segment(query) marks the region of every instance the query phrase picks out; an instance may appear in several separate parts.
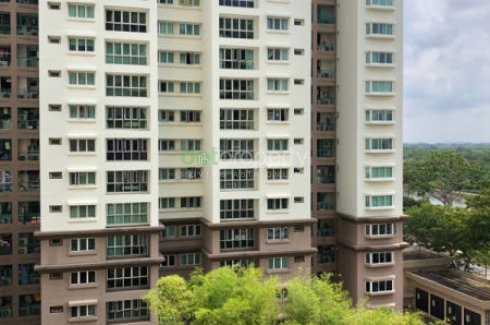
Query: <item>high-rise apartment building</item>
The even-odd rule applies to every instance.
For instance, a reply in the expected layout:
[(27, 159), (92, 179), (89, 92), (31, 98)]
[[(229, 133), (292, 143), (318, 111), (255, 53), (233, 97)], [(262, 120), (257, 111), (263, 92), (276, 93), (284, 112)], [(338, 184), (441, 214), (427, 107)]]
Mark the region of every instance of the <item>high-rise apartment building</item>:
[(52, 1), (40, 4), (40, 38), (41, 186), (41, 259), (42, 319), (45, 324), (85, 321), (99, 324), (123, 322), (155, 323), (141, 297), (159, 276), (175, 273), (187, 275), (198, 265), (208, 269), (230, 264), (259, 265), (267, 275), (279, 275), (283, 281), (298, 273), (338, 272), (356, 302), (367, 295), (370, 305), (402, 308), (402, 148), (401, 144), (402, 40), (402, 1), (386, 0), (118, 0)]
[(38, 273), (33, 269), (39, 262), (40, 242), (34, 237), (34, 233), (39, 227), (40, 214), (39, 191), (40, 187), (39, 174), (39, 110), (38, 47), (38, 8), (37, 1), (30, 0), (2, 0), (0, 4), (0, 324), (24, 324), (28, 325), (40, 323), (40, 281)]

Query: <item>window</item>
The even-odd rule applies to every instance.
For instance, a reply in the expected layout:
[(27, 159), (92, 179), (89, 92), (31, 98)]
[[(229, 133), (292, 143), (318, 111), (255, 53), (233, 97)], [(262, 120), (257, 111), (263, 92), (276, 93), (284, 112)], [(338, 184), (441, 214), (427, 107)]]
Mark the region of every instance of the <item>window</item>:
[(160, 93), (174, 93), (175, 87), (175, 83), (172, 81), (160, 81), (159, 84), (159, 89)]
[(331, 237), (335, 235), (336, 223), (334, 219), (319, 219), (317, 223), (317, 236), (320, 237)]
[(145, 320), (149, 319), (150, 315), (148, 307), (146, 302), (138, 299), (128, 300), (107, 302), (107, 321), (110, 322), (118, 321), (119, 322), (131, 322), (139, 320)]
[(12, 304), (12, 296), (0, 296), (0, 306), (2, 306), (0, 316), (0, 318), (3, 318), (12, 317), (13, 313)]
[(72, 152), (95, 152), (95, 139), (70, 139), (69, 142), (69, 151)]
[(269, 30), (282, 31), (287, 31), (289, 28), (289, 19), (287, 18), (267, 18), (267, 29)]
[(175, 151), (176, 149), (175, 144), (175, 140), (170, 140), (163, 139), (159, 140), (159, 150), (160, 152), (171, 151)]
[(107, 193), (126, 192), (148, 192), (148, 170), (128, 170), (126, 171), (107, 171)]
[(229, 159), (254, 159), (254, 140), (242, 139), (230, 140), (226, 140), (220, 139), (220, 159), (226, 160)]
[(54, 44), (60, 44), (61, 42), (61, 37), (59, 36), (48, 36), (48, 39), (49, 43)]
[(267, 179), (270, 180), (287, 180), (288, 178), (288, 173), (290, 171), (286, 168), (274, 168), (272, 169), (267, 169)]
[(130, 43), (110, 42), (106, 42), (106, 63), (111, 64), (141, 65), (147, 65), (147, 45), (145, 44)]
[(249, 49), (231, 48), (220, 48), (220, 69), (231, 69), (250, 70), (254, 69), (254, 51)]
[(175, 208), (175, 198), (167, 197), (161, 197), (163, 198), (159, 198), (159, 209), (168, 209)]
[(109, 268), (107, 271), (107, 289), (117, 289), (137, 287), (147, 287), (149, 283), (148, 266), (137, 266), (135, 267), (129, 267)]
[(241, 249), (249, 249), (255, 247), (255, 229), (250, 229), (243, 228), (241, 229), (230, 229), (220, 230), (220, 249), (224, 250)]
[(365, 263), (368, 264), (372, 265), (383, 264), (391, 264), (395, 261), (394, 260), (393, 252), (376, 252), (372, 253), (365, 253)]
[(366, 63), (369, 64), (393, 64), (394, 62), (394, 56), (392, 52), (378, 52), (375, 51), (371, 52), (367, 52), (366, 55)]
[(289, 228), (287, 227), (277, 227), (273, 228), (268, 228), (267, 233), (267, 239), (271, 241), (281, 241), (288, 240), (288, 236)]
[(393, 150), (393, 139), (389, 138), (374, 138), (372, 139), (366, 139), (365, 144), (366, 151), (367, 150), (385, 150), (390, 151), (388, 150)]
[(166, 64), (173, 64), (174, 62), (174, 52), (166, 51), (159, 51), (159, 55), (158, 57), (159, 59), (159, 63)]
[(57, 112), (61, 111), (61, 105), (57, 104), (49, 104), (48, 107), (49, 107), (49, 111)]
[(393, 167), (366, 167), (366, 173), (365, 175), (366, 179), (389, 179), (393, 178)]
[(71, 242), (70, 248), (71, 252), (79, 252), (94, 251), (96, 247), (95, 240), (95, 238), (80, 238), (76, 239), (72, 239)]
[(69, 51), (82, 52), (94, 52), (94, 39), (88, 38), (79, 38), (69, 37), (68, 40), (69, 47)]
[(107, 128), (112, 129), (147, 129), (147, 113), (148, 109), (145, 107), (137, 107), (129, 106), (119, 107), (108, 106), (106, 109), (106, 124)]
[(81, 86), (88, 85), (95, 85), (95, 73), (93, 72), (78, 72), (70, 71), (69, 74), (69, 84), (72, 85), (77, 85)]
[(149, 203), (143, 202), (137, 202), (135, 203), (127, 203), (107, 204), (107, 226), (135, 225), (136, 224), (148, 224), (149, 207)]
[(317, 166), (316, 175), (318, 184), (331, 184), (335, 183), (335, 166)]
[(95, 106), (93, 105), (69, 105), (69, 118), (72, 119), (81, 119), (85, 120), (90, 119), (95, 119)]
[(159, 122), (174, 122), (175, 120), (175, 112), (170, 110), (159, 110)]
[(148, 159), (147, 139), (107, 139), (107, 146), (106, 159), (109, 161), (143, 161)]
[(289, 259), (289, 257), (271, 257), (273, 258), (268, 258), (268, 270), (279, 270), (288, 269)]
[(287, 210), (288, 208), (288, 203), (289, 199), (285, 198), (276, 198), (274, 199), (267, 199), (267, 209), (270, 210)]
[(289, 49), (285, 48), (268, 48), (267, 51), (267, 60), (274, 61), (288, 61), (289, 59)]
[(106, 96), (114, 96), (118, 97), (122, 96), (129, 97), (147, 97), (147, 77), (139, 75), (106, 75)]
[(130, 235), (109, 235), (107, 239), (107, 258), (118, 257), (144, 256), (148, 255), (148, 236), (140, 234), (134, 234)]
[(255, 185), (254, 182), (254, 169), (220, 169), (220, 189), (253, 189)]
[(201, 179), (202, 169), (200, 168), (184, 168), (180, 170), (180, 179), (185, 180), (196, 180)]
[(267, 120), (270, 121), (282, 122), (290, 120), (289, 119), (289, 110), (286, 108), (270, 108), (268, 109), (267, 110)]
[(49, 179), (62, 179), (62, 172), (50, 172), (49, 175)]
[(182, 6), (195, 7), (199, 7), (200, 5), (200, 0), (178, 0), (178, 5)]
[(393, 202), (394, 196), (392, 195), (367, 195), (365, 199), (365, 206), (366, 208), (385, 207), (391, 207), (393, 206)]
[(72, 272), (70, 276), (70, 284), (73, 285), (84, 285), (89, 284), (96, 283), (96, 272), (94, 271), (80, 271), (76, 272)]
[(394, 26), (393, 24), (385, 23), (367, 23), (366, 26), (366, 35), (387, 36), (394, 36)]
[(180, 23), (179, 26), (179, 35), (183, 35), (198, 36), (200, 35), (200, 25), (198, 24), (184, 23)]
[(61, 71), (57, 70), (48, 70), (48, 73), (49, 77), (57, 78), (61, 77)]
[(255, 218), (254, 210), (255, 212), (254, 205), (254, 199), (235, 199), (233, 200), (220, 200), (220, 219), (238, 219)]
[(255, 0), (219, 0), (219, 5), (222, 6), (236, 7), (245, 8), (254, 8), (255, 6)]
[(201, 234), (201, 229), (200, 225), (185, 225), (180, 227), (180, 236), (183, 237), (191, 237), (200, 236)]
[(233, 129), (248, 130), (254, 130), (254, 113), (253, 109), (233, 109), (221, 108), (220, 111), (220, 129), (235, 130)]
[(179, 54), (180, 60), (180, 64), (187, 65), (200, 65), (200, 53), (192, 52), (185, 52)]
[(61, 238), (52, 238), (54, 239), (50, 239), (49, 244), (51, 246), (62, 246), (63, 244), (63, 242)]
[(197, 151), (201, 150), (201, 140), (191, 139), (184, 139), (186, 140), (181, 140), (181, 150), (184, 151)]
[(73, 318), (96, 317), (96, 305), (94, 304), (90, 304), (88, 305), (82, 305), (74, 306), (70, 307), (70, 317)]
[(267, 139), (267, 150), (270, 151), (287, 151), (288, 149), (288, 139)]
[(380, 6), (393, 7), (394, 5), (394, 0), (366, 0), (366, 5), (371, 6)]
[(232, 99), (247, 100), (251, 100), (255, 99), (254, 88), (254, 80), (232, 79), (220, 79), (220, 99)]
[(383, 123), (390, 122), (394, 121), (394, 117), (393, 110), (373, 109), (368, 109), (370, 110), (366, 110), (366, 122), (377, 123)]
[(174, 168), (160, 168), (159, 171), (159, 180), (175, 180), (176, 178), (176, 169)]
[(320, 139), (318, 140), (317, 141), (317, 157), (333, 157), (335, 154), (335, 144), (334, 140)]
[(254, 38), (254, 21), (251, 19), (233, 18), (229, 18), (219, 17), (219, 37), (229, 38), (252, 39)]
[(146, 13), (142, 12), (135, 12), (120, 10), (112, 10), (106, 9), (106, 30), (109, 31), (137, 32), (146, 33), (147, 29), (146, 22)]
[(173, 22), (163, 21), (159, 21), (158, 24), (159, 30), (159, 34), (162, 35), (173, 35), (174, 33), (174, 24)]
[(68, 4), (68, 16), (71, 18), (89, 19), (93, 19), (94, 17), (94, 5), (84, 4)]
[(176, 255), (163, 255), (164, 259), (165, 259), (161, 264), (160, 266), (164, 268), (167, 267), (172, 267), (176, 265)]
[(96, 216), (96, 206), (94, 205), (72, 205), (68, 208), (70, 208), (70, 218), (73, 219), (78, 219), (95, 218)]
[(62, 305), (58, 305), (56, 306), (50, 306), (49, 311), (51, 313), (63, 313), (63, 307)]
[(391, 236), (395, 234), (396, 234), (396, 224), (394, 223), (379, 223), (375, 224), (369, 224), (365, 226), (365, 234), (368, 236)]
[(181, 111), (180, 114), (180, 122), (191, 123), (197, 123), (201, 122), (201, 117), (200, 119), (201, 112), (199, 111), (195, 111), (188, 110), (184, 111)]
[(186, 254), (181, 254), (180, 257), (180, 264), (181, 266), (192, 265), (197, 265), (201, 264), (201, 253), (188, 253)]
[[(60, 10), (60, 8), (61, 4), (59, 3), (52, 2), (48, 2), (48, 8), (51, 10)], [(9, 0), (7, 0), (8, 3)], [(5, 2), (4, 0), (3, 2)]]
[(317, 10), (317, 23), (320, 24), (335, 24), (336, 22), (336, 10), (335, 6), (331, 5), (318, 5)]
[(394, 93), (394, 82), (390, 81), (366, 81), (366, 93), (370, 94), (371, 93), (390, 93), (388, 94)]
[(94, 172), (70, 172), (69, 175), (69, 185), (73, 186), (94, 185), (96, 184), (96, 173)]
[(0, 287), (11, 286), (12, 284), (13, 275), (12, 270), (12, 265), (1, 265), (0, 268)]
[(320, 263), (334, 263), (336, 258), (336, 249), (335, 245), (322, 245), (318, 247), (317, 262)]
[(180, 199), (180, 207), (183, 208), (200, 208), (201, 206), (201, 197), (183, 197), (181, 198)]
[(267, 79), (267, 90), (270, 91), (274, 91), (278, 92), (281, 91), (283, 92), (288, 91), (289, 81), (288, 79)]
[(180, 82), (180, 93), (183, 94), (200, 94), (201, 92), (201, 84), (198, 82)]
[(41, 298), (40, 294), (27, 294), (23, 295), (19, 295), (19, 316), (27, 316), (40, 315), (41, 313)]
[(365, 289), (367, 293), (375, 293), (392, 292), (394, 291), (393, 280), (380, 280), (378, 281), (366, 281), (365, 285)]
[(177, 237), (177, 226), (173, 225), (169, 225), (165, 226), (165, 229), (160, 232), (160, 237), (163, 238), (173, 238)]

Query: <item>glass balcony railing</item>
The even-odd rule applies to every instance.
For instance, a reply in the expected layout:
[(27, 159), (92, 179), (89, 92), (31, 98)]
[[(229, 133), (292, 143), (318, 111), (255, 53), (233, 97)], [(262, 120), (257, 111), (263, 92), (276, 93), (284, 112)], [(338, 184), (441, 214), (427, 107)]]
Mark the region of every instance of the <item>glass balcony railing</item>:
[(0, 34), (9, 35), (11, 32), (11, 28), (10, 24), (0, 24)]
[(18, 66), (28, 68), (38, 68), (38, 64), (39, 60), (38, 57), (19, 57), (18, 56), (17, 61)]
[(34, 5), (38, 5), (38, 0), (17, 0), (18, 5), (19, 4)]

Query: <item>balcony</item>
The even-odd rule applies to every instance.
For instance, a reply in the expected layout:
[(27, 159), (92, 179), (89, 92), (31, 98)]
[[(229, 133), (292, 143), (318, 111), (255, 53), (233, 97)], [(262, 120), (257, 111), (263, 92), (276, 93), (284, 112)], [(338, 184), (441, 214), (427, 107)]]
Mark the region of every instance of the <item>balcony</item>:
[(35, 171), (29, 170), (31, 171), (20, 171), (19, 174), (19, 188), (21, 192), (34, 192), (32, 191), (38, 192), (40, 188), (39, 171)]
[(0, 142), (0, 161), (11, 161), (12, 159), (12, 144), (10, 139), (1, 139)]
[(24, 36), (37, 36), (38, 34), (38, 18), (37, 14), (17, 13), (17, 35)]
[(36, 225), (34, 224), (39, 224), (40, 218), (40, 203), (37, 201), (26, 201), (22, 202), (19, 202), (18, 209), (18, 216), (19, 224), (23, 224), (24, 225), (29, 224)]
[(38, 47), (36, 46), (24, 45), (19, 45), (17, 48), (17, 64), (19, 67), (37, 69), (38, 67)]
[(11, 77), (0, 77), (0, 98), (10, 98), (12, 90), (12, 86)]
[(317, 78), (322, 79), (329, 79), (333, 80), (335, 77), (335, 61), (333, 60), (320, 60), (318, 61), (317, 62)]
[(40, 251), (40, 240), (35, 237), (34, 237), (33, 233), (21, 233), (19, 234), (18, 243), (18, 253), (21, 254), (28, 254), (39, 253)]
[(335, 145), (334, 140), (328, 139), (318, 139), (317, 142), (317, 157), (321, 158), (325, 158), (334, 157), (335, 155)]
[(0, 170), (0, 192), (12, 192), (12, 174), (10, 171)]
[(6, 129), (10, 129), (12, 126), (12, 119), (11, 108), (9, 107), (2, 107), (4, 108), (0, 108), (0, 130)]
[(325, 52), (329, 52), (333, 53), (335, 51), (335, 47), (336, 41), (335, 34), (331, 33), (318, 33), (317, 36), (317, 47), (318, 51)]
[(17, 0), (16, 2), (19, 4), (32, 5), (38, 5), (38, 0)]
[(20, 77), (18, 81), (18, 98), (35, 99), (39, 98), (39, 80), (38, 78), (34, 78)]
[(317, 131), (324, 132), (331, 131), (335, 131), (336, 129), (336, 117), (334, 113), (317, 113)]
[(11, 255), (12, 253), (12, 234), (0, 234), (0, 255)]
[(336, 248), (334, 245), (327, 245), (323, 246), (318, 246), (318, 257), (317, 261), (321, 264), (326, 263), (333, 263), (335, 262)]
[(11, 224), (12, 222), (12, 204), (9, 202), (3, 202), (1, 203), (0, 204), (0, 224)]
[(335, 191), (330, 193), (317, 193), (317, 210), (335, 210), (336, 206), (335, 201), (336, 203), (336, 195)]
[(331, 86), (327, 86), (323, 87), (317, 87), (317, 105), (334, 105), (336, 101), (335, 91), (335, 87)]
[(40, 277), (39, 273), (34, 271), (34, 264), (20, 264), (19, 267), (19, 285), (30, 285), (39, 284), (40, 282)]
[(6, 12), (0, 12), (0, 34), (6, 35), (10, 35), (11, 34), (11, 30), (10, 13)]
[(38, 108), (18, 108), (18, 129), (21, 129), (34, 130), (38, 129), (39, 121), (39, 117)]
[(7, 67), (11, 65), (11, 47), (9, 46), (0, 46), (0, 67)]
[(333, 219), (319, 219), (317, 225), (317, 236), (320, 237), (333, 237), (335, 234), (335, 220)]
[(37, 139), (20, 139), (19, 142), (18, 149), (19, 147), (18, 160), (21, 161), (38, 161), (39, 159), (39, 140)]
[(318, 5), (317, 10), (317, 23), (320, 24), (325, 24), (332, 25), (336, 24), (336, 13), (335, 6), (333, 5)]
[(334, 184), (335, 182), (335, 166), (318, 166), (317, 169), (317, 183), (320, 184)]

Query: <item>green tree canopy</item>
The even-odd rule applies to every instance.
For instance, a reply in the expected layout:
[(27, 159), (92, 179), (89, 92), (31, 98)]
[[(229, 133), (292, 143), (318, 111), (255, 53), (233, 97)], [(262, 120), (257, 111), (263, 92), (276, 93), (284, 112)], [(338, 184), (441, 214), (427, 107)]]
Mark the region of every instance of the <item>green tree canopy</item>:
[(162, 325), (181, 325), (185, 324), (202, 325), (272, 325), (276, 324), (293, 325), (325, 325), (330, 324), (349, 325), (353, 324), (420, 325), (424, 324), (418, 315), (408, 313), (402, 314), (389, 309), (379, 309), (373, 310), (363, 307), (353, 308), (346, 292), (341, 289), (341, 284), (331, 283), (329, 276), (315, 277), (304, 276), (294, 278), (286, 284), (287, 300), (282, 300), (277, 297), (281, 290), (281, 285), (276, 277), (264, 277), (259, 268), (222, 267), (205, 274), (198, 272), (194, 273), (188, 282), (176, 275), (161, 278), (145, 297), (153, 312), (157, 314)]

